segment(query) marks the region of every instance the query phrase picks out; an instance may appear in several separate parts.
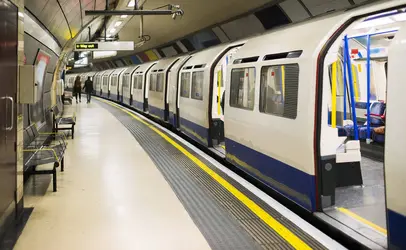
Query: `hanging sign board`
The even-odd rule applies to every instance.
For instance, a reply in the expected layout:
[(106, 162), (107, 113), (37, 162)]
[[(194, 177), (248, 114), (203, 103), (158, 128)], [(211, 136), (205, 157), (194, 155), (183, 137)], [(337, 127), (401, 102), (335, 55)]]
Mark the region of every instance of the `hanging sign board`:
[(76, 43), (75, 46), (75, 51), (130, 51), (134, 50), (134, 42), (132, 41), (116, 41), (114, 42), (84, 42)]
[(93, 50), (98, 49), (98, 43), (77, 43), (75, 46), (75, 50)]

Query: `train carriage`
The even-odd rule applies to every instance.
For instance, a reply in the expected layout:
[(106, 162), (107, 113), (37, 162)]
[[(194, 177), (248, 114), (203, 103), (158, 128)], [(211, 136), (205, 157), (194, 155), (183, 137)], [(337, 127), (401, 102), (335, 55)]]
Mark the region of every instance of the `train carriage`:
[(148, 93), (145, 89), (149, 89), (148, 74), (149, 71), (152, 66), (155, 65), (155, 62), (151, 63), (147, 63), (140, 65), (134, 73), (133, 72), (132, 79), (132, 106), (141, 111), (147, 111), (148, 109)]
[(124, 70), (123, 75), (121, 82), (119, 83), (120, 95), (120, 101), (125, 104), (127, 105), (131, 105), (132, 100), (131, 98), (133, 93), (132, 90), (133, 90), (132, 85), (132, 79), (133, 74), (137, 69), (140, 66), (135, 66), (127, 68)]
[(110, 80), (112, 73), (116, 70), (105, 70), (103, 74), (101, 79), (100, 92), (100, 96), (103, 97), (108, 98), (109, 96), (109, 88)]
[(121, 82), (122, 78), (122, 74), (125, 69), (126, 71), (126, 68), (119, 68), (115, 70), (112, 72), (109, 83), (108, 94), (109, 99), (113, 100), (114, 101), (118, 101), (119, 99), (119, 83)]
[[(400, 113), (401, 99), (397, 93), (403, 93), (401, 65), (405, 54), (404, 44), (406, 13), (406, 0), (383, 2), (325, 16), (289, 26), (279, 28), (245, 40), (217, 46), (175, 59), (169, 58), (124, 69), (118, 90), (122, 89), (121, 102), (169, 123), (173, 128), (222, 156), (229, 162), (321, 219), (343, 230), (347, 234), (371, 248), (406, 248), (406, 244), (399, 232), (406, 230), (406, 199), (398, 192), (400, 183), (405, 182), (399, 162), (402, 146), (393, 131), (403, 136), (401, 124), (393, 120), (388, 123), (393, 130), (386, 140), (387, 146), (385, 155), (388, 160), (384, 170), (383, 160), (366, 159), (365, 151), (385, 143), (385, 134), (380, 133), (385, 126), (386, 102), (394, 101), (388, 114)], [(112, 71), (105, 71), (96, 75), (104, 78), (111, 75)], [(358, 218), (350, 215), (359, 213)], [(386, 101), (386, 88), (389, 96)], [(359, 220), (364, 215), (367, 219)]]
[(168, 101), (167, 97), (168, 93), (167, 89), (168, 85), (169, 73), (171, 69), (176, 63), (181, 58), (166, 58), (158, 61), (151, 69), (148, 74), (149, 84), (149, 88), (145, 90), (148, 92), (148, 108), (149, 114), (154, 116), (163, 121), (168, 121)]
[(174, 128), (179, 129), (179, 92), (178, 93), (180, 81), (178, 81), (179, 77), (179, 72), (182, 67), (191, 57), (190, 55), (180, 57), (178, 61), (176, 61), (169, 71), (168, 76), (168, 84), (167, 82), (168, 87), (166, 91), (167, 98), (168, 102), (168, 121)]

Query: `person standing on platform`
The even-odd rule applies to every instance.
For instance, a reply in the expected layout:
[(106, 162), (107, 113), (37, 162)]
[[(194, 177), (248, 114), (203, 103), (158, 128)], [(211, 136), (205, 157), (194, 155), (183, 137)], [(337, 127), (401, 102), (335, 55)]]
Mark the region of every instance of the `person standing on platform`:
[(76, 99), (76, 103), (78, 103), (78, 98), (80, 103), (81, 101), (81, 85), (80, 76), (77, 76), (75, 80), (73, 89), (73, 93)]
[(85, 89), (85, 91), (87, 95), (87, 103), (90, 103), (91, 99), (91, 95), (93, 92), (93, 83), (90, 77), (90, 75), (87, 80), (85, 82), (83, 89)]

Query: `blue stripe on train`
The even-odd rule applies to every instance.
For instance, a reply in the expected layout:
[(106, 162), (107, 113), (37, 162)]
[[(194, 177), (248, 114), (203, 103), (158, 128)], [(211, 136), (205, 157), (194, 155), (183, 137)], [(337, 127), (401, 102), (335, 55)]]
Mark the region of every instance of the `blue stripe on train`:
[(130, 98), (129, 98), (122, 96), (122, 102), (128, 105), (130, 105)]
[(289, 198), (310, 211), (315, 211), (315, 177), (299, 170), (280, 161), (252, 149), (246, 146), (227, 138), (226, 137), (225, 142), (227, 154), (227, 160), (243, 170), (247, 172), (285, 196)]
[(164, 112), (165, 114), (164, 110), (161, 109), (157, 107), (155, 107), (151, 105), (148, 106), (149, 113), (160, 118), (162, 120), (164, 120)]
[(388, 231), (389, 232), (388, 237), (389, 245), (389, 249), (406, 249), (406, 216), (400, 214), (396, 212), (389, 209), (387, 209)]
[(143, 106), (144, 106), (143, 102), (138, 102), (140, 101), (133, 100), (132, 106), (141, 111), (143, 111)]
[(112, 100), (117, 101), (118, 100), (118, 96), (116, 94), (112, 94), (110, 93), (109, 99)]
[(169, 119), (168, 119), (170, 124), (174, 127), (176, 128), (176, 117), (174, 113), (170, 111), (169, 112)]
[(196, 141), (206, 146), (208, 145), (208, 128), (205, 128), (195, 123), (180, 117), (180, 130)]

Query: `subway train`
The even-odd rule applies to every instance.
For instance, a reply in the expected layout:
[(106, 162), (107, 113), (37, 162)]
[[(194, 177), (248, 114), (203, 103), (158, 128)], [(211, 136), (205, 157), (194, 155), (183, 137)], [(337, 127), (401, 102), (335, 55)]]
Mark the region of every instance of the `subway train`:
[[(399, 76), (393, 76), (391, 72), (399, 73), (400, 55), (406, 56), (405, 46), (398, 46), (406, 40), (406, 0), (396, 0), (377, 3), (339, 12), (292, 25), (275, 29), (260, 35), (216, 46), (197, 52), (116, 69), (79, 74), (84, 79), (89, 76), (93, 78), (95, 95), (123, 104), (163, 122), (216, 153), (224, 157), (227, 161), (308, 211), (317, 214), (335, 206), (335, 192), (339, 188), (358, 184), (349, 180), (360, 173), (361, 160), (360, 141), (338, 134), (339, 127), (331, 124), (331, 110), (339, 113), (346, 109), (351, 111), (352, 102), (360, 101), (351, 96), (366, 96), (366, 81), (371, 81), (375, 89), (375, 97), (370, 102), (379, 101), (390, 102), (390, 95), (386, 99), (386, 89), (394, 88)], [(405, 248), (406, 244), (402, 232), (406, 232), (406, 196), (402, 195), (402, 187), (392, 187), (392, 182), (400, 185), (405, 182), (406, 170), (394, 158), (400, 156), (386, 150), (384, 175), (386, 179), (386, 221), (388, 233), (388, 247)], [(400, 142), (389, 136), (384, 146), (392, 149)], [(67, 74), (66, 78), (67, 90), (71, 89), (76, 74)], [(374, 53), (365, 50), (363, 35), (367, 36), (369, 45), (375, 48)], [(373, 80), (364, 77), (368, 63), (372, 69)], [(352, 72), (348, 79), (342, 80), (343, 71)], [(369, 53), (368, 60), (360, 59), (363, 53)], [(341, 89), (345, 89), (348, 96), (344, 100)], [(397, 123), (390, 128), (401, 130)], [(381, 49), (382, 54), (375, 55), (377, 48)], [(365, 115), (356, 110), (357, 117)], [(392, 48), (399, 53), (391, 53)], [(342, 120), (336, 124), (347, 122)]]

